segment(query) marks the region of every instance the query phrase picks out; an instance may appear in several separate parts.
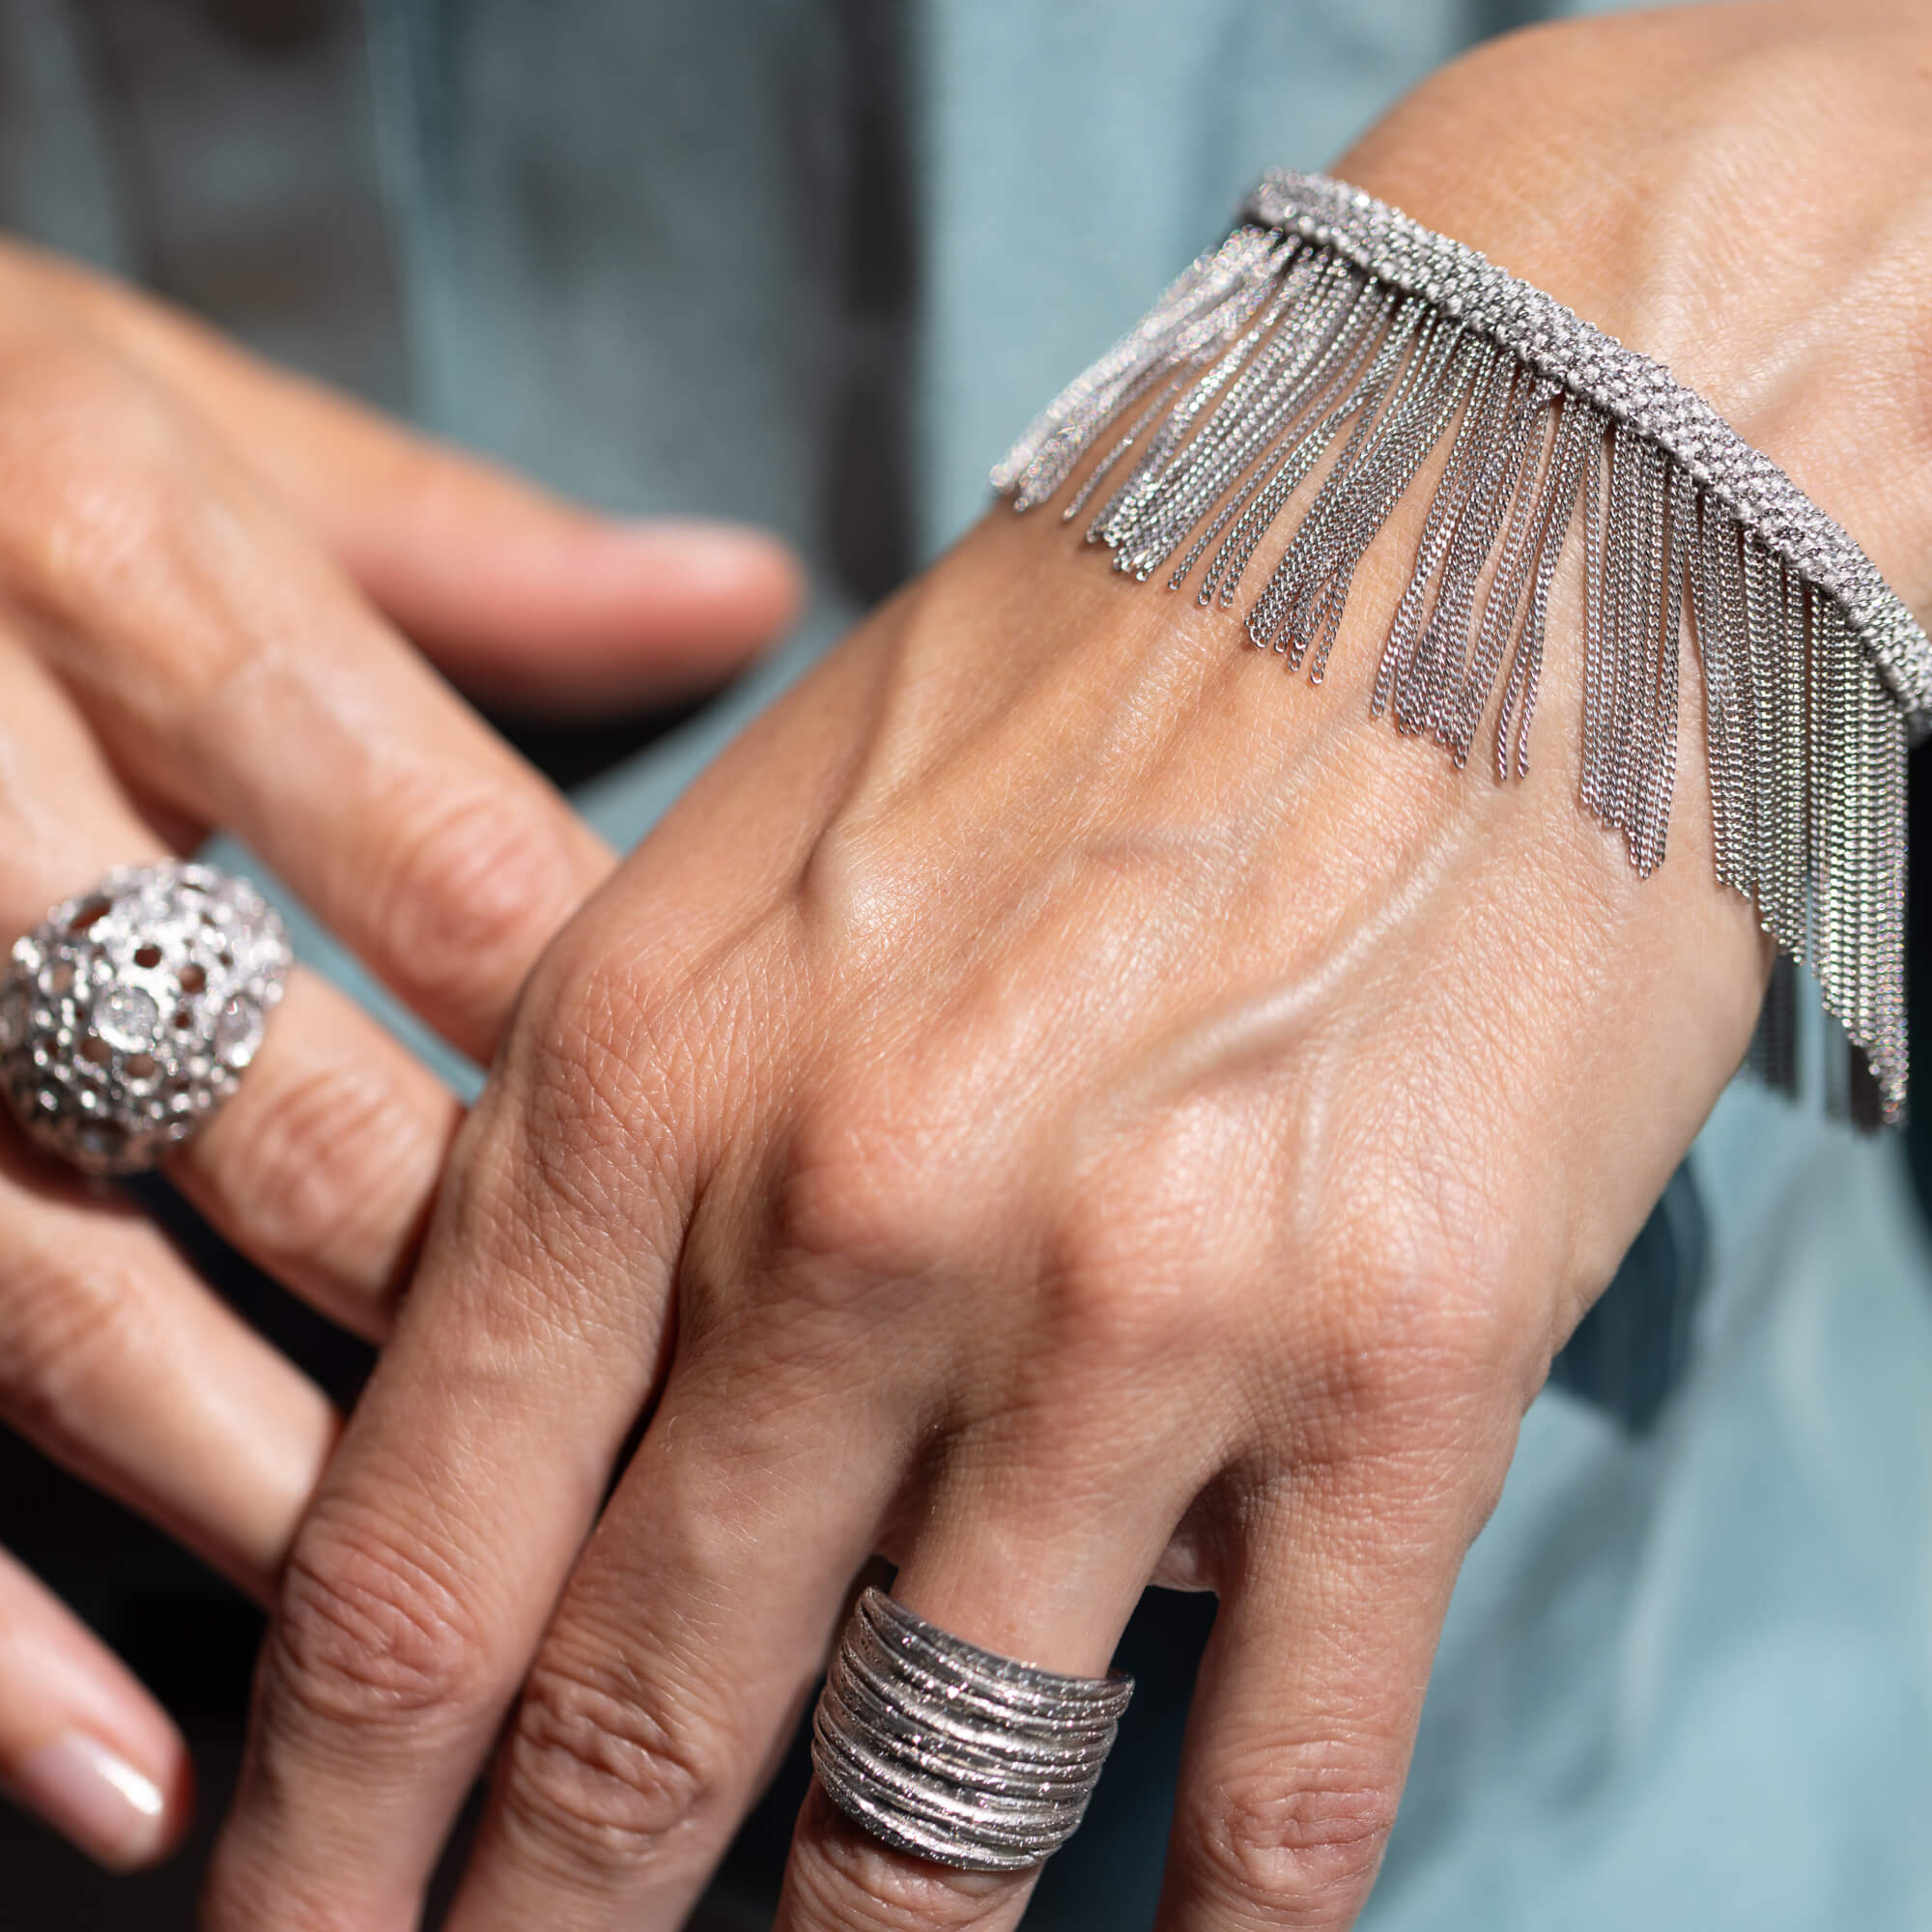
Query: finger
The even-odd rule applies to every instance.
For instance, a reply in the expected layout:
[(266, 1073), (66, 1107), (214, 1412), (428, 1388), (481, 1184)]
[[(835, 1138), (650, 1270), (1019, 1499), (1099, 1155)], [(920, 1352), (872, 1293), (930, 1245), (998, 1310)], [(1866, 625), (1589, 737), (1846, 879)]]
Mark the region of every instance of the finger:
[(0, 465), (32, 484), (0, 497), (0, 570), (12, 575), (33, 645), (64, 680), (128, 783), (200, 823), (233, 829), (391, 986), (460, 1048), (487, 1061), (520, 983), (542, 948), (611, 866), (611, 854), (558, 795), (466, 709), (294, 524), (190, 424), (147, 398), (99, 395), (100, 371), (57, 359), (0, 414)]
[[(170, 1176), (233, 1245), (329, 1316), (361, 1334), (380, 1339), (415, 1247), (461, 1109), (453, 1095), (353, 1002), (298, 969), (234, 1099), (169, 1165)], [(164, 848), (131, 809), (70, 701), (29, 656), (0, 642), (0, 936), (8, 942), (114, 868), (164, 857)]]
[[(459, 1806), (486, 1757), (596, 1513), (618, 1452), (658, 1375), (670, 1276), (695, 1182), (687, 1142), (653, 1137), (649, 1122), (690, 1114), (658, 1091), (645, 1106), (628, 1083), (657, 1077), (669, 1056), (642, 1037), (619, 1057), (560, 1055), (554, 1079), (527, 1069), (542, 1043), (520, 1032), (517, 1050), (460, 1139), (421, 1268), (296, 1544), (258, 1678), (248, 1766), (210, 1878), (208, 1923), (236, 1932), (264, 1923), (384, 1932), (415, 1924), (425, 1884)], [(534, 1131), (554, 1131), (568, 1154), (526, 1141)], [(550, 965), (531, 999), (548, 1007)]]
[[(1121, 1454), (1122, 1431), (1108, 1430), (1084, 1456), (1078, 1422), (1057, 1417), (1050, 1433), (960, 1460), (938, 1489), (892, 1591), (895, 1599), (934, 1625), (1004, 1656), (1082, 1676), (1103, 1675), (1122, 1632), (1185, 1504), (1181, 1492), (1193, 1486), (1175, 1458), (1139, 1466)], [(797, 1825), (776, 1925), (777, 1932), (1000, 1932), (1018, 1923), (1038, 1873), (964, 1872), (891, 1849), (838, 1812), (815, 1780)], [(1132, 1497), (1126, 1508), (1105, 1498)]]
[(313, 973), (297, 969), (237, 1094), (166, 1166), (168, 1178), (228, 1242), (276, 1281), (337, 1323), (372, 1342), (385, 1338), (419, 1247), (463, 1108), (456, 1096), (352, 1000)]
[(359, 405), (245, 354), (184, 314), (62, 265), (63, 283), (106, 338), (182, 398), (298, 512), (379, 607), (466, 687), (488, 697), (564, 712), (672, 695), (717, 683), (782, 632), (796, 616), (803, 582), (793, 555), (777, 540), (748, 528), (716, 523), (630, 523), (592, 515), (502, 470), (405, 430)]
[(1460, 1563), (1483, 1514), (1488, 1480), (1482, 1472), (1420, 1450), (1409, 1456), (1298, 1471), (1253, 1518), (1237, 1575), (1223, 1602), (1195, 1690), (1158, 1922), (1163, 1932), (1259, 1932), (1259, 1928), (1345, 1928), (1353, 1924), (1373, 1884), (1401, 1794), (1437, 1637)]
[(156, 1522), (262, 1601), (267, 1599), (338, 1431), (337, 1417), (324, 1394), (200, 1283), (146, 1217), (28, 1151), (15, 1133), (0, 1131), (0, 1418), (78, 1475)]
[(577, 1567), (520, 1698), (515, 1720), (494, 1765), (491, 1802), (449, 1923), (450, 1932), (504, 1932), (539, 1923), (557, 1932), (679, 1927), (790, 1738), (829, 1648), (853, 1577), (871, 1550), (907, 1454), (906, 1429), (870, 1388), (802, 1388), (796, 1371), (753, 1347), (731, 1346), (674, 1373), (644, 1439)]
[(124, 1666), (13, 1559), (0, 1550), (0, 1787), (101, 1863), (117, 1870), (149, 1864), (172, 1846), (186, 1822), (192, 1801), (186, 1750), (169, 1720)]

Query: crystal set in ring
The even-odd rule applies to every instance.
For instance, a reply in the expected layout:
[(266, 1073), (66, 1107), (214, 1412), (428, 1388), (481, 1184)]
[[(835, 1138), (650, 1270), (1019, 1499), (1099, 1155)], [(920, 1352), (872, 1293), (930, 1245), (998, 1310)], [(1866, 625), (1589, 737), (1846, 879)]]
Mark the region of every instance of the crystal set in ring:
[(89, 1174), (108, 1175), (141, 1172), (193, 1134), (233, 1093), (261, 1044), (269, 1014), (280, 999), (293, 955), (283, 922), (251, 884), (208, 866), (173, 861), (114, 872), (90, 892), (57, 906), (41, 925), (16, 943), (0, 993), (0, 1085), (30, 1137)]
[(854, 1607), (815, 1715), (811, 1756), (819, 1780), (835, 1805), (873, 1835), (893, 1847), (955, 1868), (988, 1871), (1030, 1870), (1065, 1842), (1080, 1823), (1133, 1689), (1125, 1677), (1084, 1678), (1053, 1672), (983, 1650), (924, 1621), (877, 1589), (867, 1588)]

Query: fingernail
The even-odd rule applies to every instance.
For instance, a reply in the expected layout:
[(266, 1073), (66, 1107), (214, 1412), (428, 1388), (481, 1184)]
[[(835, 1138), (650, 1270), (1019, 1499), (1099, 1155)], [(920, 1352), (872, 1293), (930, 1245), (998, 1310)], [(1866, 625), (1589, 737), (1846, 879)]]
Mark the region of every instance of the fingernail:
[(632, 525), (629, 533), (632, 544), (650, 553), (656, 560), (695, 586), (734, 585), (749, 575), (767, 573), (784, 564), (784, 551), (774, 539), (760, 532), (733, 525), (668, 520)]
[(99, 1742), (77, 1731), (68, 1731), (32, 1752), (15, 1767), (14, 1780), (21, 1800), (104, 1865), (127, 1869), (145, 1862), (160, 1849), (167, 1830), (163, 1793), (155, 1782)]

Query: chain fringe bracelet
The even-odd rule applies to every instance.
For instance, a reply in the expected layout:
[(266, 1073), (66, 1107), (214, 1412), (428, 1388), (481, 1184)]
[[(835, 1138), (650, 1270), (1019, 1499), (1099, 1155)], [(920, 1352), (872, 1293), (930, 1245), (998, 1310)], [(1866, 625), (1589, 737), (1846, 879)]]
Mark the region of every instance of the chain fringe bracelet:
[(1574, 525), (1583, 527), (1585, 590), (1582, 800), (1645, 875), (1662, 860), (1675, 782), (1680, 645), (1687, 611), (1702, 673), (1718, 876), (1750, 900), (1780, 952), (1747, 1064), (1776, 1088), (1798, 1087), (1796, 963), (1811, 968), (1830, 1020), (1827, 1104), (1866, 1128), (1902, 1122), (1908, 1075), (1903, 966), (1906, 751), (1932, 723), (1932, 642), (1854, 540), (1696, 394), (1547, 295), (1346, 183), (1277, 170), (1263, 178), (1231, 237), (1186, 270), (1141, 324), (1049, 404), (992, 475), (1020, 511), (1053, 497), (1094, 446), (1113, 437), (1063, 514), (1113, 552), (1116, 568), (1230, 607), (1256, 553), (1300, 485), (1333, 457), (1246, 618), (1247, 637), (1321, 681), (1356, 566), (1435, 449), (1449, 442), (1406, 586), (1382, 647), (1371, 706), (1405, 733), (1434, 735), (1462, 766), (1483, 737), (1499, 781), (1526, 775), (1552, 578)]

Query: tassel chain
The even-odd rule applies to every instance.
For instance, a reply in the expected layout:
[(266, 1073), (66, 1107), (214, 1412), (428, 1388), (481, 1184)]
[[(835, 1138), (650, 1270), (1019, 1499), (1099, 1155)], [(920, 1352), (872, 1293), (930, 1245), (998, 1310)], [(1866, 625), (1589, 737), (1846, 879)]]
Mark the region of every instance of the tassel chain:
[(1705, 744), (1719, 879), (1748, 898), (1780, 951), (1747, 1065), (1786, 1092), (1798, 1085), (1796, 962), (1809, 966), (1833, 1022), (1827, 1102), (1865, 1127), (1903, 1120), (1907, 1070), (1903, 973), (1906, 745), (1932, 722), (1932, 642), (1854, 541), (1692, 392), (1546, 295), (1355, 188), (1323, 177), (1276, 172), (1263, 179), (1231, 238), (1191, 266), (1140, 325), (1048, 405), (992, 477), (1019, 511), (1052, 498), (1109, 430), (1118, 432), (1065, 509), (1125, 572), (1230, 608), (1254, 556), (1296, 492), (1327, 462), (1280, 559), (1247, 610), (1247, 636), (1321, 682), (1357, 565), (1434, 451), (1450, 446), (1378, 663), (1371, 706), (1405, 734), (1434, 736), (1462, 766), (1483, 734), (1497, 781), (1526, 776), (1553, 572), (1577, 523), (1584, 550), (1582, 800), (1646, 875), (1663, 860), (1676, 774), (1681, 632), (1688, 617), (1704, 681)]

